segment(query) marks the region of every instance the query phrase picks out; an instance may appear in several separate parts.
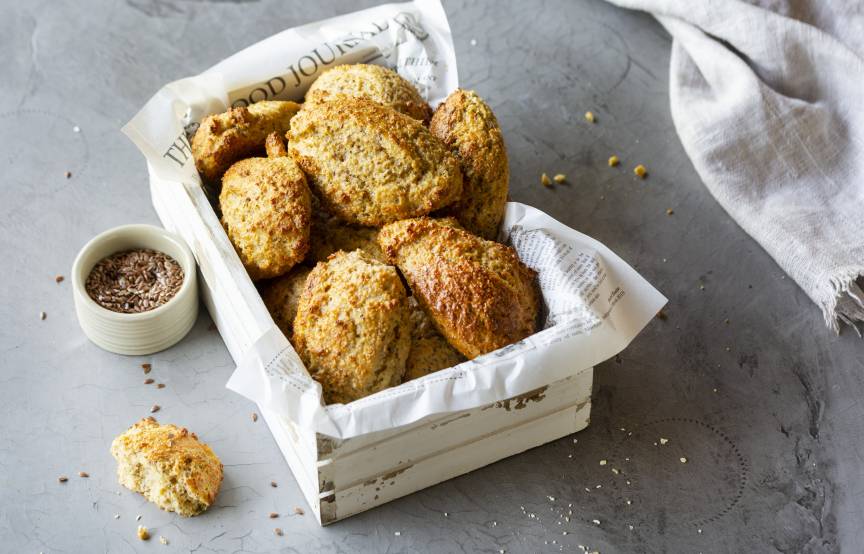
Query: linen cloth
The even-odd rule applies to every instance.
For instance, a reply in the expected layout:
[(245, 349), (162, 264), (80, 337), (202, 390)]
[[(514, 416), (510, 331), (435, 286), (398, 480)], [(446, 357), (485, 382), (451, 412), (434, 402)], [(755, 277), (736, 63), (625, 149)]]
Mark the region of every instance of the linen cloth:
[(858, 278), (864, 274), (864, 65), (864, 3), (850, 0), (760, 0), (749, 4), (738, 0), (609, 0), (617, 6), (650, 12), (673, 37), (670, 67), (670, 100), (672, 117), (683, 146), (707, 188), (730, 215), (821, 308), (827, 325), (838, 333), (841, 321), (854, 326), (864, 320), (864, 299)]

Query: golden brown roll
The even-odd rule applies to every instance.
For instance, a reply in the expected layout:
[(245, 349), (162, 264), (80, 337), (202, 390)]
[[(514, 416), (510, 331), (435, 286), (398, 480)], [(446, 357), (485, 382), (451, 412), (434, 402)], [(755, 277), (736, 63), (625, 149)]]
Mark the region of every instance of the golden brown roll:
[(378, 226), (394, 221), (430, 213), (456, 201), (462, 193), (462, 176), (457, 160), (419, 121), (366, 99), (341, 96), (325, 103), (307, 103), (294, 119), (288, 137), (288, 150), (309, 178), (309, 185), (321, 202), (323, 209), (348, 223), (369, 226)]
[(311, 269), (304, 266), (297, 266), (285, 275), (267, 281), (261, 289), (261, 296), (274, 321), (286, 337), (293, 342), (293, 325), (296, 315), (300, 297)]
[(224, 172), (235, 162), (244, 158), (263, 154), (266, 138), (272, 132), (283, 134), (289, 130), (291, 118), (301, 109), (299, 104), (288, 101), (262, 101), (246, 107), (232, 108), (225, 112), (208, 116), (203, 119), (191, 142), (191, 146), (197, 169), (206, 183), (218, 183)]
[(223, 465), (209, 446), (201, 442), (195, 434), (170, 424), (161, 425), (151, 416), (137, 422), (112, 441), (111, 453), (118, 463), (117, 470), (119, 482), (128, 488), (141, 494), (164, 510), (176, 512), (186, 517), (200, 514), (213, 504), (223, 479)]
[(509, 165), (503, 137), (496, 118), (489, 106), (474, 92), (456, 89), (437, 109), (430, 122), (430, 131), (451, 148), (458, 157), (465, 178), (463, 194), (460, 200), (450, 211), (467, 230), (491, 240), (496, 238), (506, 207), (509, 184)]
[(409, 299), (412, 325), (411, 347), (406, 364), (406, 372), (402, 382), (421, 377), (434, 372), (457, 365), (466, 359), (450, 345), (444, 337), (440, 334), (432, 321), (412, 295)]
[(467, 358), (471, 359), (523, 339), (535, 331), (539, 300), (534, 280), (536, 274), (521, 262), (513, 249), (492, 241), (482, 239), (464, 230), (446, 225), (432, 218), (425, 217), (397, 222), (386, 226), (379, 232), (379, 244), (390, 262), (397, 265), (408, 282), (413, 294), (448, 342)]
[(385, 262), (384, 257), (377, 242), (378, 228), (345, 224), (335, 217), (331, 216), (325, 212), (320, 211), (313, 214), (310, 236), (310, 249), (307, 258), (315, 262), (325, 261), (332, 254), (340, 250), (350, 252), (359, 249), (377, 261)]
[(363, 97), (395, 110), (420, 121), (428, 121), (431, 115), (431, 108), (411, 83), (392, 70), (376, 65), (353, 64), (336, 66), (322, 73), (312, 84), (306, 95), (307, 102), (319, 102), (326, 101), (339, 94), (355, 97)]
[(304, 259), (309, 247), (309, 236), (311, 217), (311, 197), (303, 173), (290, 157), (275, 158), (249, 158), (233, 164), (224, 175), (219, 200), (222, 216), (222, 223), (250, 276), (254, 280), (276, 277), (283, 274)]
[(339, 252), (315, 267), (308, 278), (300, 300), (294, 324), (294, 346), (310, 373), (322, 386), (326, 403), (346, 403), (400, 383), (409, 351), (411, 325), (406, 291), (394, 267), (382, 264), (358, 250), (350, 253)]

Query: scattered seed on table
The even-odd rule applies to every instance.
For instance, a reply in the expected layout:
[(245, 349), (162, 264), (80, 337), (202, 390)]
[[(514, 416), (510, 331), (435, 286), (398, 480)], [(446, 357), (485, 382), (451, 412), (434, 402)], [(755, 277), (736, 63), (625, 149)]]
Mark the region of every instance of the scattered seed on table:
[(136, 521), (140, 521), (142, 519), (142, 515), (140, 514), (136, 516)]
[(164, 545), (168, 545), (169, 543), (168, 539), (163, 536), (160, 536), (159, 538), (159, 542)]
[(281, 528), (276, 528), (275, 527), (274, 532), (277, 536), (283, 536), (283, 532)]
[(118, 519), (120, 518), (120, 514), (114, 514), (114, 519)]
[(55, 282), (58, 284), (64, 281), (65, 277), (62, 275), (56, 275), (55, 278)]
[(158, 389), (162, 389), (165, 388), (166, 385), (163, 383), (158, 383), (157, 386)]
[(556, 183), (564, 183), (567, 179), (565, 174), (557, 174), (553, 177), (553, 181)]
[(141, 364), (141, 368), (142, 368), (145, 374), (147, 374), (151, 371), (152, 367), (153, 366), (149, 363), (145, 363)]
[(274, 519), (279, 517), (279, 514), (275, 512), (270, 512), (269, 514), (269, 518)]
[(162, 408), (158, 405), (155, 405), (155, 404), (151, 407), (150, 411), (151, 413), (155, 413), (159, 411)]
[(671, 208), (667, 208), (666, 213), (666, 214), (671, 216), (672, 215), (674, 214), (674, 210)]
[(609, 157), (608, 162), (609, 167), (615, 167), (619, 165), (620, 161), (619, 157), (617, 155), (613, 155)]
[(540, 180), (541, 184), (546, 187), (550, 187), (552, 183), (548, 175), (545, 172), (541, 174)]
[(659, 440), (659, 441), (661, 445), (665, 445), (670, 441), (666, 438), (662, 438), (662, 436)]
[(72, 175), (71, 171), (69, 171), (67, 170), (64, 175), (65, 175), (65, 178), (70, 179)]
[(41, 311), (39, 315), (40, 319), (40, 320), (44, 320), (48, 317), (47, 316), (46, 312), (42, 311)]
[(607, 464), (607, 460), (603, 459), (598, 463), (602, 466), (605, 466)]
[(151, 384), (155, 382), (155, 380), (151, 378), (147, 378), (146, 380), (145, 378), (144, 384), (147, 385)]
[(635, 167), (633, 171), (636, 176), (640, 178), (645, 178), (647, 175), (647, 171), (644, 165), (640, 164)]
[(257, 422), (258, 418), (258, 414), (254, 412), (251, 414), (251, 418), (253, 422)]
[(143, 526), (138, 526), (137, 533), (138, 538), (143, 541), (146, 541), (150, 539), (149, 531), (148, 531), (147, 527)]
[(89, 478), (89, 474), (87, 472), (83, 471), (79, 471), (78, 474), (79, 477), (84, 478)]
[(275, 488), (279, 487), (278, 486), (277, 482), (273, 481), (271, 481), (270, 484), (271, 487)]
[(587, 111), (584, 116), (586, 120), (590, 123), (595, 123), (596, 119), (594, 114), (590, 111)]
[(679, 460), (682, 464), (686, 464), (688, 461), (689, 460), (685, 457), (680, 457)]
[(58, 477), (58, 481), (61, 483), (65, 483), (68, 481), (68, 477), (64, 475), (62, 475)]
[(299, 507), (295, 507), (294, 509), (294, 513), (301, 516), (305, 514), (304, 510), (303, 509)]

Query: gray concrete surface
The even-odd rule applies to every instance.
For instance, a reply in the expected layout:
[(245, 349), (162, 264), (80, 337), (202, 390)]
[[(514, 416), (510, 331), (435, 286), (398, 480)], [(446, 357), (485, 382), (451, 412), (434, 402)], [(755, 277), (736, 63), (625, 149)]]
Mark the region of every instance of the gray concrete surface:
[[(353, 10), (350, 2), (141, 0), (68, 2), (5, 2), (0, 25), (0, 122), (2, 285), (0, 348), (0, 552), (498, 552), (581, 552), (579, 545), (601, 552), (862, 552), (864, 347), (852, 331), (837, 338), (827, 331), (817, 310), (761, 249), (732, 222), (703, 187), (676, 138), (667, 106), (669, 38), (649, 16), (617, 10), (599, 1), (445, 2), (455, 38), (462, 83), (487, 97), (499, 116), (511, 154), (513, 198), (539, 207), (614, 248), (669, 297), (668, 319), (655, 321), (621, 356), (598, 367), (593, 423), (584, 431), (320, 530), (310, 516), (287, 515), (304, 501), (264, 424), (250, 421), (253, 405), (223, 387), (234, 365), (205, 313), (181, 345), (151, 357), (131, 358), (104, 353), (84, 338), (75, 320), (69, 282), (55, 284), (54, 275), (68, 273), (77, 249), (97, 232), (121, 223), (157, 221), (149, 201), (143, 158), (118, 130), (163, 83), (200, 71), (240, 48), (290, 26)], [(225, 463), (226, 479), (216, 506), (203, 516), (187, 520), (161, 511), (117, 484), (108, 448), (112, 438), (156, 404), (161, 404), (160, 419), (189, 426), (214, 447)], [(139, 543), (134, 533), (140, 520), (171, 544)], [(540, 172), (568, 174), (570, 183), (545, 190), (538, 182)], [(152, 376), (166, 388), (143, 385), (142, 362), (153, 363)], [(629, 172), (637, 162), (648, 166), (649, 179), (636, 181)], [(616, 152), (623, 166), (609, 170), (605, 159)], [(586, 109), (598, 115), (595, 126), (582, 120)]]

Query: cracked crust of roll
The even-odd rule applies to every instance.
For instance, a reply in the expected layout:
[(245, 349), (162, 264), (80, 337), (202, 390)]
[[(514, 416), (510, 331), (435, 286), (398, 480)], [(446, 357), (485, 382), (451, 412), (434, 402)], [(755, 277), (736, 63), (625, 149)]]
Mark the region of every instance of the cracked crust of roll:
[(311, 271), (311, 268), (300, 266), (294, 268), (287, 274), (268, 281), (262, 286), (261, 295), (263, 300), (274, 321), (289, 340), (293, 340), (293, 323), (296, 316), (300, 297), (303, 291), (307, 277)]
[(308, 250), (311, 215), (311, 196), (303, 173), (290, 157), (275, 158), (248, 158), (232, 165), (223, 177), (219, 202), (222, 213), (222, 222), (227, 234), (252, 279), (256, 280), (280, 276), (303, 260)]
[(348, 223), (367, 226), (379, 226), (398, 220), (427, 214), (451, 204), (462, 194), (462, 174), (455, 156), (419, 122), (403, 114), (365, 99), (340, 96), (327, 102), (306, 104), (293, 120), (288, 136), (288, 150), (309, 178), (309, 185), (321, 201), (323, 209)]
[(205, 183), (218, 183), (226, 170), (234, 163), (241, 159), (263, 154), (267, 136), (273, 132), (283, 134), (289, 130), (291, 118), (300, 110), (301, 105), (290, 101), (262, 101), (246, 107), (232, 108), (225, 112), (208, 116), (203, 119), (191, 142), (191, 147), (196, 166)]
[(539, 302), (534, 272), (520, 261), (512, 248), (476, 236), (464, 230), (445, 225), (434, 219), (426, 217), (395, 222), (382, 228), (379, 234), (379, 244), (390, 262), (398, 266), (418, 301), (450, 344), (470, 360), (527, 337), (535, 331)]
[(342, 95), (366, 98), (423, 122), (428, 122), (432, 112), (428, 104), (413, 85), (394, 71), (377, 65), (351, 64), (336, 66), (324, 72), (313, 82), (306, 95), (306, 102), (321, 102), (329, 100), (335, 95)]
[(147, 417), (137, 422), (112, 441), (111, 453), (118, 463), (117, 470), (119, 482), (124, 486), (141, 494), (164, 510), (176, 512), (187, 517), (200, 514), (214, 503), (223, 479), (223, 465), (208, 445), (201, 442), (195, 434), (171, 424), (160, 425), (153, 417)]
[(440, 370), (454, 366), (465, 361), (464, 357), (450, 345), (444, 337), (440, 334), (432, 321), (422, 308), (417, 300), (412, 295), (409, 299), (412, 325), (411, 347), (406, 364), (406, 371), (403, 382), (418, 378)]
[(464, 176), (464, 190), (460, 201), (449, 210), (468, 230), (486, 239), (495, 239), (505, 212), (509, 186), (509, 165), (503, 137), (495, 115), (489, 107), (475, 92), (457, 89), (437, 109), (430, 122), (430, 131), (445, 143), (458, 156)]
[(411, 324), (406, 291), (394, 267), (380, 263), (360, 251), (338, 252), (314, 268), (308, 278), (300, 300), (294, 324), (294, 346), (310, 373), (322, 386), (326, 404), (347, 403), (400, 383), (405, 371), (405, 365), (410, 347)]

